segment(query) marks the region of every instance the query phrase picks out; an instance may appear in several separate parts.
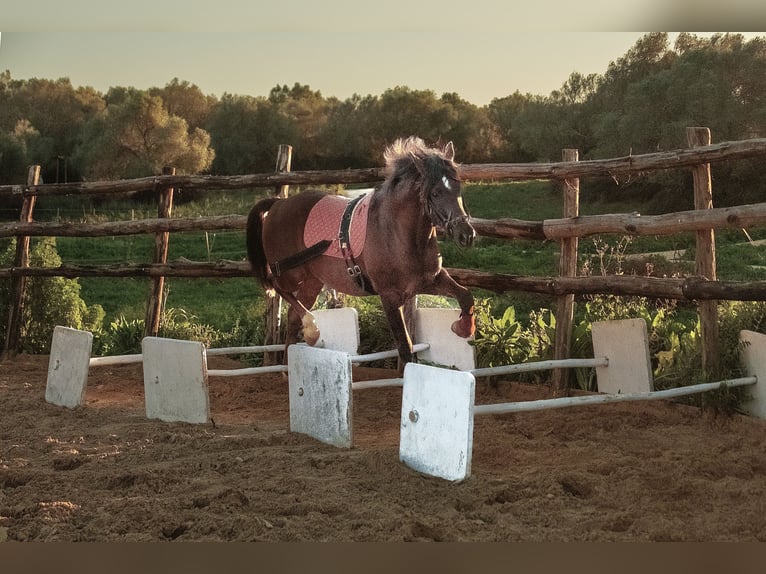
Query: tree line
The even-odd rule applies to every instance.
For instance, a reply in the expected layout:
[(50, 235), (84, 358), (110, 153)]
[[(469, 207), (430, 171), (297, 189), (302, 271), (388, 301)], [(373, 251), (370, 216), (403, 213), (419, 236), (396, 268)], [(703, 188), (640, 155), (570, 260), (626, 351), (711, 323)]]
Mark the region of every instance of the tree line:
[[(335, 169), (380, 166), (383, 148), (396, 137), (416, 134), (430, 142), (453, 140), (463, 163), (559, 161), (562, 148), (578, 148), (582, 159), (596, 159), (685, 147), (684, 128), (695, 124), (710, 127), (716, 142), (766, 136), (766, 38), (758, 37), (746, 41), (742, 35), (730, 33), (704, 37), (682, 32), (671, 46), (667, 33), (648, 33), (601, 74), (572, 73), (559, 89), (547, 95), (515, 93), (493, 99), (487, 106), (476, 106), (454, 93), (441, 94), (397, 85), (378, 96), (356, 94), (342, 101), (301, 84), (275, 86), (266, 97), (224, 93), (220, 98), (202, 93), (196, 85), (175, 78), (162, 88), (113, 87), (103, 94), (90, 87), (74, 87), (68, 79), (13, 79), (9, 70), (0, 74), (0, 182), (24, 182), (27, 164), (42, 164), (44, 182), (130, 178), (159, 173), (164, 165), (174, 165), (178, 172), (229, 175), (272, 171), (277, 145), (284, 142), (294, 146), (293, 169)], [(763, 179), (755, 165), (745, 163), (724, 168), (718, 177), (731, 191)], [(641, 182), (651, 196), (653, 180)]]

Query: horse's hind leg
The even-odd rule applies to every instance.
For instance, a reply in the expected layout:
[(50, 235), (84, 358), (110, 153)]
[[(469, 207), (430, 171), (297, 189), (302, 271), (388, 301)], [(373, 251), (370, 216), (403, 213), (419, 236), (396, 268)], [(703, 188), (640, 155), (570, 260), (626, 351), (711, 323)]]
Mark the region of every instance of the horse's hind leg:
[(297, 342), (299, 332), (303, 327), (303, 336), (307, 344), (313, 346), (319, 338), (320, 334), (310, 310), (323, 286), (323, 283), (315, 278), (306, 278), (295, 293), (285, 293), (281, 295), (289, 304), (286, 343), (286, 348)]

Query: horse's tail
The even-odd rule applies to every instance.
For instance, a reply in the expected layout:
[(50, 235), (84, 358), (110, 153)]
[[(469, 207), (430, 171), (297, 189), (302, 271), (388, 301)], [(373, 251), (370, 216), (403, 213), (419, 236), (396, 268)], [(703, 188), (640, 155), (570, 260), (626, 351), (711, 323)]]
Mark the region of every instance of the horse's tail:
[(277, 197), (271, 197), (259, 201), (251, 210), (248, 217), (246, 236), (247, 255), (256, 276), (265, 289), (270, 290), (274, 288), (269, 276), (268, 264), (263, 244), (263, 215), (268, 212), (275, 202), (280, 199)]

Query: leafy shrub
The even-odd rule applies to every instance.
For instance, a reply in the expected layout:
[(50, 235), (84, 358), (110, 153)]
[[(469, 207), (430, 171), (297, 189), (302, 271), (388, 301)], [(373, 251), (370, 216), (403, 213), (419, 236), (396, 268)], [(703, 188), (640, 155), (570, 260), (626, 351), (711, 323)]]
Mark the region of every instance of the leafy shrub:
[[(171, 308), (163, 311), (158, 335), (167, 338), (202, 342), (209, 348), (257, 345), (262, 343), (264, 334), (262, 307), (257, 318), (247, 321), (247, 328), (238, 322), (231, 328), (225, 331), (218, 330), (211, 325), (200, 323), (197, 317), (181, 308)], [(94, 355), (116, 355), (141, 353), (141, 343), (144, 336), (145, 323), (143, 319), (127, 319), (123, 314), (104, 329), (94, 334)]]
[[(23, 325), (22, 350), (31, 353), (49, 353), (54, 326), (59, 325), (96, 332), (100, 330), (105, 314), (103, 308), (99, 305), (88, 306), (80, 296), (80, 285), (77, 280), (60, 277), (30, 277), (27, 284), (22, 321)], [(31, 243), (29, 259), (31, 267), (57, 267), (61, 265), (61, 259), (57, 253), (55, 238), (45, 238)], [(10, 281), (4, 281), (0, 286), (0, 321), (4, 327), (7, 323), (10, 300)], [(7, 267), (13, 264), (15, 252), (15, 239), (0, 254), (0, 267)], [(4, 341), (6, 329), (2, 329), (0, 340)]]

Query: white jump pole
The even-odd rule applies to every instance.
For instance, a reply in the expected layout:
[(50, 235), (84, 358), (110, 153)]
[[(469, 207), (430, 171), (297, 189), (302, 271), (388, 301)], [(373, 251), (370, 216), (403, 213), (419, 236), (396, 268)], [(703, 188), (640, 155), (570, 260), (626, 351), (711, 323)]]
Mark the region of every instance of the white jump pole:
[[(270, 365), (266, 366), (235, 369), (207, 369), (207, 375), (211, 377), (231, 377), (283, 372), (287, 371), (287, 365)], [(212, 349), (207, 349), (206, 353), (207, 357), (214, 356), (223, 356), (245, 354), (256, 354), (270, 352), (276, 352), (284, 350), (284, 345), (264, 345), (260, 346), (235, 347)]]
[[(418, 472), (450, 480), (461, 480), (470, 476), (473, 441), (473, 422), (476, 415), (513, 413), (630, 401), (659, 400), (702, 393), (723, 388), (751, 387), (751, 394), (741, 405), (746, 413), (766, 419), (766, 335), (743, 330), (740, 337), (745, 344), (743, 360), (748, 376), (732, 379), (659, 391), (608, 394), (486, 405), (475, 405), (475, 379), (472, 373), (458, 372), (417, 364), (407, 365), (405, 371), (401, 423), (400, 460)], [(620, 361), (613, 361), (608, 368)]]

